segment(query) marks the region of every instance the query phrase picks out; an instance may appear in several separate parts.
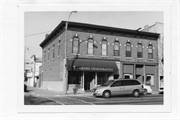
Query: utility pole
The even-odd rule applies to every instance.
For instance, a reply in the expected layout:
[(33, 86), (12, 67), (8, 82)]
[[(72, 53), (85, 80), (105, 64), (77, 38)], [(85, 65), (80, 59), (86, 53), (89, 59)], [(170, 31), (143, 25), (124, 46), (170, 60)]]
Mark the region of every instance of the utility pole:
[(70, 17), (72, 13), (76, 13), (78, 11), (73, 11), (69, 14), (68, 21), (66, 21), (65, 28), (65, 49), (64, 62), (64, 72), (63, 70), (64, 74), (63, 78), (64, 76), (63, 85), (63, 94), (67, 94), (68, 79), (68, 75), (67, 64), (67, 52), (66, 54), (67, 50), (67, 45), (66, 47), (67, 43), (67, 37), (68, 39), (67, 34), (68, 30), (66, 29), (68, 29), (68, 25)]

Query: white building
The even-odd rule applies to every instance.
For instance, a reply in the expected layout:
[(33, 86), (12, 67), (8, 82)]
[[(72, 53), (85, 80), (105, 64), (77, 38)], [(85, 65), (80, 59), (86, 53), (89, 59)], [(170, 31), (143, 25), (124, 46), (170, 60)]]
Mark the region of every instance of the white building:
[(32, 55), (30, 61), (26, 62), (25, 68), (27, 79), (27, 83), (25, 83), (29, 86), (34, 87), (38, 87), (39, 85), (38, 86), (39, 80), (39, 68), (42, 64), (42, 58), (36, 57), (36, 55)]

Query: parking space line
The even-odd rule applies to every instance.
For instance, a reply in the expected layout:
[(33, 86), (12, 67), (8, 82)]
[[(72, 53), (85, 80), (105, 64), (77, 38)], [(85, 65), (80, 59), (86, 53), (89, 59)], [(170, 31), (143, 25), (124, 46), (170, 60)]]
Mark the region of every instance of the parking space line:
[(90, 102), (85, 101), (83, 100), (70, 97), (67, 98), (69, 98), (80, 101), (86, 103), (93, 105), (96, 105)]
[(104, 98), (99, 98), (87, 96), (82, 96), (85, 97), (94, 99), (103, 100), (107, 100)]
[(63, 103), (50, 98), (43, 96), (42, 97), (47, 99), (50, 100), (51, 100), (59, 104), (64, 105), (66, 104), (63, 104)]

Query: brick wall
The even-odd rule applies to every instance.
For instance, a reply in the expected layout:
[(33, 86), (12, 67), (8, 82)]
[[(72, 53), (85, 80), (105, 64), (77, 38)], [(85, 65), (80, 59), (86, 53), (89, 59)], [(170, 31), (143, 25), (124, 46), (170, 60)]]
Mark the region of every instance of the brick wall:
[[(80, 44), (80, 57), (91, 58), (96, 58), (103, 59), (101, 58), (108, 59), (117, 59), (123, 61), (139, 62), (157, 63), (158, 56), (157, 55), (157, 41), (153, 40), (142, 39), (126, 37), (116, 36), (109, 35), (97, 34), (85, 32), (83, 32), (69, 31), (68, 34), (67, 55), (68, 57), (72, 57), (76, 55), (72, 54), (72, 40), (71, 42), (72, 37), (76, 34), (79, 34), (79, 38), (82, 40), (87, 40), (87, 39), (91, 34), (96, 42), (95, 45), (99, 47), (98, 48), (94, 48), (94, 56), (91, 56), (87, 55), (87, 42), (84, 42)], [(109, 44), (108, 45), (108, 57), (103, 57), (101, 54), (101, 46), (100, 42), (102, 41), (103, 37), (106, 37)], [(125, 45), (128, 39), (129, 41), (130, 39), (132, 46), (132, 58), (130, 59), (125, 57)], [(114, 57), (113, 48), (114, 47), (113, 44), (116, 38), (118, 38), (121, 45), (120, 48), (120, 57)], [(142, 41), (142, 45), (144, 46), (143, 51), (143, 59), (137, 59), (137, 47), (136, 47), (139, 41)], [(150, 41), (152, 43), (154, 48), (153, 50), (153, 54), (154, 60), (148, 60), (147, 51), (148, 50), (147, 48)]]

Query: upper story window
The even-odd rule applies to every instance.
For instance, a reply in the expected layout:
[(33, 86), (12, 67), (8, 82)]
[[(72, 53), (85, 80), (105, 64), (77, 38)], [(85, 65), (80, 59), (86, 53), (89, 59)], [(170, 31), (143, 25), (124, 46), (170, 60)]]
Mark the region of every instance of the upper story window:
[(79, 40), (80, 40), (78, 36), (77, 35), (73, 37), (72, 42), (72, 53), (78, 54), (79, 44)]
[(102, 55), (107, 56), (107, 45), (108, 43), (106, 39), (104, 39), (101, 41), (102, 49)]
[(55, 58), (55, 44), (53, 44), (53, 58)]
[(60, 55), (60, 44), (61, 40), (59, 40), (58, 43), (58, 55)]
[(93, 55), (94, 51), (93, 46), (94, 40), (91, 38), (88, 39), (87, 50), (89, 55)]
[(137, 48), (137, 58), (143, 58), (143, 50), (142, 43), (138, 43)]
[(120, 56), (120, 46), (119, 41), (115, 41), (114, 44), (114, 56)]
[(50, 48), (48, 48), (48, 61), (50, 58)]
[(44, 51), (44, 63), (46, 59), (46, 51)]
[(150, 43), (148, 46), (148, 59), (153, 59), (153, 45)]
[(126, 57), (132, 57), (132, 53), (131, 50), (132, 52), (131, 44), (132, 43), (128, 42), (126, 44)]

